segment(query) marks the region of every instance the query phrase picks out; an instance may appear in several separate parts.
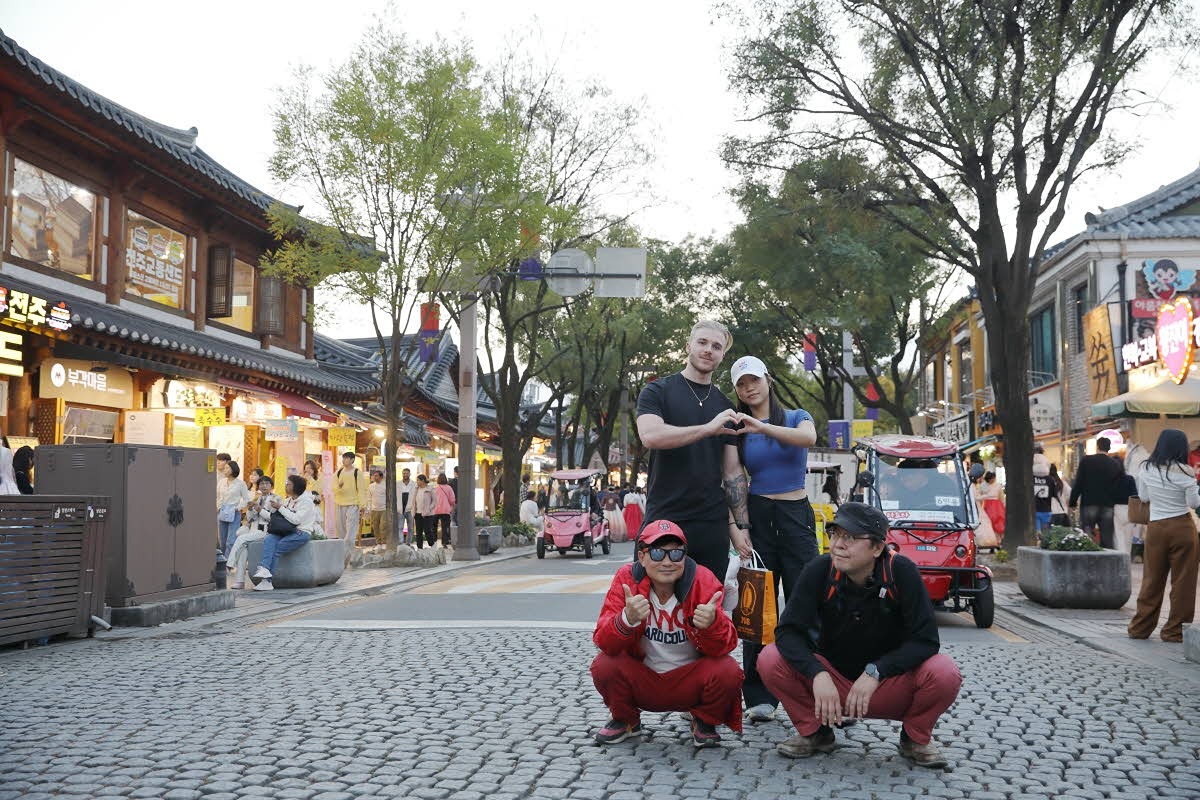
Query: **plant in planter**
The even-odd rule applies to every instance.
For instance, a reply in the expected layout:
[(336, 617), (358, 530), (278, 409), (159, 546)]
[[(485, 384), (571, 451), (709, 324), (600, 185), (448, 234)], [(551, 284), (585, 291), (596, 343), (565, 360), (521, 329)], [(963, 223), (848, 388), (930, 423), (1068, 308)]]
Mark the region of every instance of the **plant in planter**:
[(1018, 550), (1018, 585), (1026, 596), (1038, 603), (1052, 607), (1081, 608), (1120, 608), (1132, 594), (1128, 553), (1101, 548), (1082, 530), (1053, 525), (1042, 535), (1039, 547), (1021, 546)]

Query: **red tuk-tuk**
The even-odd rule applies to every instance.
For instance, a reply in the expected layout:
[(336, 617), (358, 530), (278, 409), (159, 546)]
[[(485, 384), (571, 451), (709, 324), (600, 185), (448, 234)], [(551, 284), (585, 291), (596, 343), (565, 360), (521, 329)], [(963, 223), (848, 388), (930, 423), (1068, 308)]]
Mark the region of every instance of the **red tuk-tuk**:
[(876, 505), (890, 519), (887, 547), (911, 559), (918, 567), (933, 604), (943, 606), (949, 599), (955, 612), (970, 608), (977, 628), (991, 627), (995, 615), (991, 570), (977, 563), (974, 530), (979, 524), (977, 509), (971, 499), (968, 479), (957, 444), (931, 437), (902, 434), (872, 436), (855, 443), (854, 452), (865, 468), (857, 482), (864, 494), (864, 502)]

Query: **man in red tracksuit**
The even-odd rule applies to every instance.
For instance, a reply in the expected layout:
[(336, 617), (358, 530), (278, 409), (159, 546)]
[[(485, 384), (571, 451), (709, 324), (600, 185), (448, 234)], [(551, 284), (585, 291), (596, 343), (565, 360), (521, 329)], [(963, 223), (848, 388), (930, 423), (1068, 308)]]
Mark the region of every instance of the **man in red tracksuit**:
[(594, 737), (599, 744), (612, 744), (644, 734), (640, 722), (641, 710), (690, 712), (693, 743), (697, 748), (718, 746), (721, 738), (715, 727), (721, 723), (740, 733), (742, 669), (729, 655), (738, 642), (734, 625), (722, 608), (723, 584), (712, 572), (687, 556), (687, 538), (681, 528), (671, 521), (659, 520), (646, 523), (637, 544), (637, 561), (618, 570), (607, 594), (592, 638), (601, 651), (590, 666), (594, 683), (611, 713), (611, 719)]

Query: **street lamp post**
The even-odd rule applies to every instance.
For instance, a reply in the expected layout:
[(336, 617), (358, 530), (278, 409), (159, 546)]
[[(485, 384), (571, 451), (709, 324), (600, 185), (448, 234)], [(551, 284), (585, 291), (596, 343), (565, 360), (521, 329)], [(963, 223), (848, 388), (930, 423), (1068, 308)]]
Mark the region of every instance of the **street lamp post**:
[(457, 503), (457, 525), (453, 561), (472, 561), (480, 559), (475, 539), (475, 457), (477, 426), (476, 409), (476, 338), (478, 294), (470, 293), (463, 296), (464, 302), (460, 323), (459, 407), (458, 420), (458, 457), (459, 469)]

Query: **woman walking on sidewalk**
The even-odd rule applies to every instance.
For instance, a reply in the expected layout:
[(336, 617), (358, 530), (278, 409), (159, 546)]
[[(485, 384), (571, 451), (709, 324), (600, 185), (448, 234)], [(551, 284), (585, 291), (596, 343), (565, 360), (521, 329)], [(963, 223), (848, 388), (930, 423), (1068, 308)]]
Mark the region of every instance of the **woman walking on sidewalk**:
[(1160, 433), (1155, 449), (1137, 472), (1138, 496), (1150, 503), (1149, 522), (1145, 536), (1143, 577), (1135, 614), (1128, 627), (1128, 636), (1137, 639), (1147, 639), (1157, 626), (1168, 576), (1171, 580), (1169, 616), (1160, 633), (1165, 642), (1182, 642), (1182, 625), (1193, 622), (1195, 608), (1197, 573), (1197, 532), (1190, 510), (1200, 506), (1200, 497), (1194, 472), (1188, 465), (1188, 439), (1179, 429), (1165, 429)]

